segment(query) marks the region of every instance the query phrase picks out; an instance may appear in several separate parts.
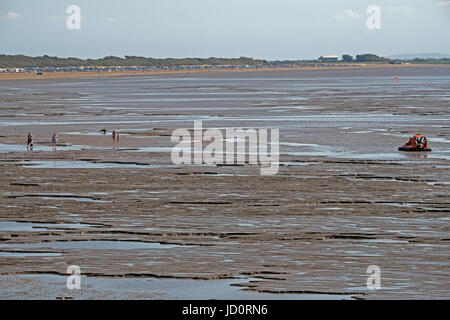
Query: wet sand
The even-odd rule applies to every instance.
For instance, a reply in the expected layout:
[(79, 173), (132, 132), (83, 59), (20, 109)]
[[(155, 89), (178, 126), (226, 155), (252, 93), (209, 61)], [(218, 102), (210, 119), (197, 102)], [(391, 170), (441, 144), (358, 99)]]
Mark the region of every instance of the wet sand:
[[(154, 299), (181, 298), (193, 286), (201, 288), (198, 298), (245, 298), (244, 293), (261, 294), (250, 298), (338, 298), (385, 299), (450, 298), (449, 248), (448, 243), (450, 200), (450, 67), (432, 67), (209, 73), (78, 79), (4, 80), (0, 88), (0, 186), (0, 298), (145, 298)], [(280, 170), (276, 176), (260, 176), (258, 166), (174, 165), (170, 157), (172, 131), (177, 128), (192, 128), (195, 119), (202, 119), (204, 128), (280, 128)], [(77, 264), (90, 281), (87, 289), (79, 294), (65, 290), (66, 267)], [(424, 133), (430, 140), (432, 153), (402, 153), (396, 149), (415, 133)], [(366, 286), (368, 265), (378, 265), (381, 269), (381, 290), (371, 291)], [(36, 144), (33, 152), (26, 152), (25, 140), (28, 130), (34, 134)], [(122, 133), (120, 147), (113, 148), (110, 137), (112, 128)], [(54, 130), (62, 138), (56, 152), (51, 151), (50, 139)], [(170, 288), (169, 279), (181, 287), (178, 294)], [(123, 279), (128, 290), (119, 290)]]

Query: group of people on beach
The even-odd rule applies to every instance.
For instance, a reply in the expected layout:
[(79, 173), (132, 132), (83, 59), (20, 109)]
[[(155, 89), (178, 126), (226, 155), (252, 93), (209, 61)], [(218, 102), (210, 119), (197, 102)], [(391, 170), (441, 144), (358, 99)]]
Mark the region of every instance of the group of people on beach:
[[(27, 140), (27, 150), (32, 152), (34, 145), (33, 135), (29, 132), (28, 131)], [(56, 132), (54, 132), (52, 136), (52, 145), (53, 151), (56, 151), (56, 147), (58, 142), (58, 136)]]
[[(34, 146), (34, 143), (33, 136), (30, 131), (29, 133), (28, 131), (27, 140), (27, 149), (28, 151), (32, 151)], [(53, 151), (56, 151), (56, 147), (58, 142), (58, 136), (56, 132), (53, 132), (52, 139), (51, 138)]]
[[(32, 152), (34, 144), (33, 135), (32, 136), (31, 132), (28, 132), (27, 139), (27, 150)], [(52, 136), (51, 140), (53, 151), (56, 151), (56, 149), (58, 141), (58, 136), (56, 132), (54, 132)], [(112, 134), (113, 145), (117, 144), (115, 143), (119, 144), (119, 134), (115, 129), (114, 131), (113, 129)]]

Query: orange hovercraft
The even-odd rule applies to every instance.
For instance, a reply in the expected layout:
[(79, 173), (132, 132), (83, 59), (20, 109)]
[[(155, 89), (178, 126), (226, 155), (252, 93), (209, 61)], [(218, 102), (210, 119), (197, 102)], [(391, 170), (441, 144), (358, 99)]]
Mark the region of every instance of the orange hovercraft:
[(424, 135), (418, 134), (414, 135), (416, 136), (411, 137), (407, 143), (401, 147), (398, 147), (399, 151), (432, 151), (428, 144), (427, 139)]

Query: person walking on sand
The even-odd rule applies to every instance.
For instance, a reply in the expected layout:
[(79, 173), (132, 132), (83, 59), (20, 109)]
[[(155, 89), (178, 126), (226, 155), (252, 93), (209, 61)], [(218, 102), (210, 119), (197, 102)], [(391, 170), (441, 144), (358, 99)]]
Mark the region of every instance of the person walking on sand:
[(33, 137), (31, 133), (29, 132), (28, 131), (27, 140), (27, 149), (28, 151), (33, 150)]
[(52, 137), (52, 143), (53, 151), (56, 151), (57, 142), (58, 140), (58, 136), (56, 132), (55, 131)]

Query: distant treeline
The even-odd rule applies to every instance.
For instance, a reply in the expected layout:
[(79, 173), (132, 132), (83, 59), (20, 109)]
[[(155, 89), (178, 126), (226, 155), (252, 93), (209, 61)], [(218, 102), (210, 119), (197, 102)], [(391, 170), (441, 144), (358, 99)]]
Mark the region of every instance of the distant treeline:
[(356, 55), (355, 59), (352, 56), (344, 54), (342, 57), (342, 61), (347, 62), (354, 62), (352, 61), (361, 62), (377, 62), (398, 63), (405, 62), (412, 63), (427, 64), (431, 63), (438, 64), (446, 64), (450, 63), (450, 59), (446, 58), (440, 59), (427, 58), (427, 59), (418, 58), (412, 59), (393, 59), (382, 57), (372, 54), (366, 54)]
[(324, 61), (320, 60), (286, 60), (272, 61), (269, 63), (276, 65), (293, 65), (306, 64), (329, 63), (339, 63), (343, 62), (347, 63), (356, 62), (383, 62), (388, 63), (394, 60), (374, 55), (376, 54), (362, 54), (358, 55), (354, 58), (352, 55), (344, 54), (340, 60), (337, 57), (336, 60), (328, 60)]
[[(125, 56), (124, 58), (113, 56), (109, 56), (97, 59), (81, 59), (72, 57), (66, 58), (53, 57), (46, 55), (38, 57), (33, 57), (22, 55), (0, 55), (0, 68), (27, 68), (36, 67), (45, 68), (52, 67), (56, 68), (61, 67), (103, 66), (107, 67), (116, 66), (168, 67), (185, 66), (198, 66), (213, 65), (211, 66), (226, 65), (238, 66), (245, 65), (293, 65), (317, 63), (319, 60), (294, 60), (272, 61), (254, 59), (249, 57), (231, 58), (218, 58), (214, 57), (206, 58), (170, 58), (160, 59), (135, 56)], [(354, 57), (350, 55), (344, 54), (341, 60), (335, 62), (365, 62), (400, 63), (405, 62), (423, 64), (450, 64), (450, 59), (446, 58), (442, 59), (427, 59), (417, 58), (410, 60), (391, 59), (378, 56), (374, 54), (361, 54)]]
[[(332, 61), (326, 61), (326, 63), (342, 63), (340, 62), (351, 63), (355, 62), (358, 63), (382, 63), (399, 64), (404, 62), (422, 64), (450, 64), (450, 58), (435, 59), (431, 58), (425, 59), (421, 58), (409, 59), (392, 59), (383, 57), (373, 54), (359, 54), (354, 57), (345, 53), (340, 60)], [(315, 64), (323, 61), (313, 60), (280, 60), (278, 61), (272, 61), (269, 63), (276, 65), (284, 65), (307, 64)]]
[(206, 58), (187, 58), (177, 59), (173, 58), (159, 59), (134, 56), (125, 56), (125, 58), (110, 56), (98, 59), (82, 59), (70, 57), (66, 58), (53, 57), (46, 55), (39, 57), (33, 57), (22, 55), (0, 55), (0, 68), (8, 68), (15, 67), (19, 68), (36, 67), (70, 67), (93, 66), (133, 66), (156, 67), (166, 67), (188, 65), (256, 65), (267, 64), (267, 60), (259, 60), (247, 57), (233, 58), (218, 58), (214, 57)]
[(411, 60), (409, 60), (407, 61), (411, 63), (424, 64), (450, 64), (450, 58), (443, 58), (439, 59), (429, 58), (425, 59), (423, 58), (415, 58)]

